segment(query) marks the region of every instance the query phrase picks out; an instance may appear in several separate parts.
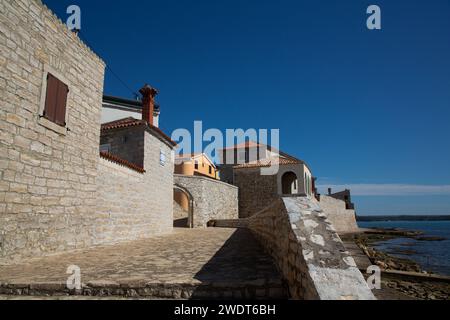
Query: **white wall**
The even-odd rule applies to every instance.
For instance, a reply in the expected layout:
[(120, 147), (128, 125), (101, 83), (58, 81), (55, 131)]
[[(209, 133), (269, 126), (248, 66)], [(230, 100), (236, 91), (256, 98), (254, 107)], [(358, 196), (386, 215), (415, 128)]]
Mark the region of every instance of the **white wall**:
[(132, 117), (136, 119), (141, 119), (142, 117), (141, 113), (139, 112), (135, 112), (119, 110), (105, 107), (102, 108), (101, 123), (106, 123), (125, 118), (130, 117)]
[[(113, 108), (109, 108), (104, 105), (102, 109), (101, 122), (102, 124), (130, 117), (140, 120), (142, 117), (142, 113), (138, 111), (137, 112), (133, 111), (128, 111), (120, 110)], [(159, 128), (159, 116), (154, 116), (154, 125)]]

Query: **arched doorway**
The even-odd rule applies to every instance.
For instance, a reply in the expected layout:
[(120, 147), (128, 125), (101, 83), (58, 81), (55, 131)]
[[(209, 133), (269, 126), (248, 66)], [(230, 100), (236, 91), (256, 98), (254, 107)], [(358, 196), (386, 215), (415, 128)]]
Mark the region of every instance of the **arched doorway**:
[(193, 228), (194, 224), (193, 217), (193, 198), (191, 194), (186, 189), (176, 185), (174, 187), (174, 206), (173, 210), (174, 214), (174, 227), (183, 228)]
[(292, 172), (286, 172), (282, 177), (282, 191), (283, 195), (291, 195), (298, 194), (298, 179), (296, 174)]

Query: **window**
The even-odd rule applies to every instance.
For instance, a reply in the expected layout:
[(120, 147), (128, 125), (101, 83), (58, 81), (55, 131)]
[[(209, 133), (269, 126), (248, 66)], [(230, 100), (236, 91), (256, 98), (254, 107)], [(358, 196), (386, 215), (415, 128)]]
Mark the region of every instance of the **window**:
[(167, 161), (167, 158), (163, 150), (161, 148), (160, 153), (160, 164), (161, 166), (165, 166)]
[(212, 166), (209, 166), (209, 173), (211, 176), (212, 172)]
[(46, 90), (45, 103), (44, 110), (42, 116), (46, 119), (62, 127), (66, 127), (66, 112), (67, 98), (69, 91), (68, 86), (50, 73), (47, 73), (47, 83)]
[(195, 170), (198, 170), (199, 168), (199, 164), (197, 160), (195, 162)]

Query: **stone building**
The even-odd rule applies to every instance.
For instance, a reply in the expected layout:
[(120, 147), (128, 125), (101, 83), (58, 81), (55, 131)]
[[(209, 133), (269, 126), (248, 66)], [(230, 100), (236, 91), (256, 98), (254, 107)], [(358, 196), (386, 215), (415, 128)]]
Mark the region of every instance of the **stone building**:
[(239, 188), (239, 213), (241, 218), (247, 218), (264, 209), (282, 196), (305, 196), (312, 197), (314, 188), (313, 183), (312, 173), (308, 165), (303, 161), (266, 145), (260, 144), (253, 142), (247, 142), (227, 149), (220, 150), (220, 175), (222, 180), (231, 183)]
[(0, 260), (26, 256), (34, 256), (42, 253), (91, 245), (93, 237), (92, 230), (86, 226), (94, 224), (96, 207), (96, 177), (99, 160), (98, 146), (100, 133), (100, 119), (105, 63), (94, 53), (49, 10), (39, 0), (7, 0), (0, 3), (0, 197)]
[[(142, 119), (126, 118), (102, 124), (100, 142), (102, 160), (99, 167), (97, 182), (97, 196), (98, 212), (109, 217), (101, 224), (101, 242), (120, 241), (150, 237), (156, 235), (170, 232), (173, 228), (173, 206), (174, 164), (173, 155), (176, 144), (162, 131), (154, 125), (154, 99), (157, 94), (156, 90), (147, 85), (140, 90), (143, 96), (142, 105)], [(115, 164), (124, 167), (120, 170), (111, 166)]]
[(282, 197), (299, 197), (316, 198), (320, 206), (326, 213), (338, 232), (353, 232), (358, 230), (355, 210), (348, 190), (327, 196), (318, 195), (311, 169), (305, 162), (270, 146), (251, 141), (220, 150), (220, 176), (222, 180), (239, 187), (239, 218), (246, 218), (251, 217), (270, 206)]
[[(0, 242), (0, 264), (45, 254), (131, 240), (172, 231), (173, 175), (174, 164), (172, 158), (173, 143), (154, 123), (156, 91), (146, 85), (142, 92), (144, 97), (140, 120), (131, 119), (101, 127), (102, 104), (105, 63), (73, 33), (39, 0), (6, 0), (0, 2)], [(100, 136), (102, 131), (102, 144), (111, 144), (111, 149), (99, 154)], [(124, 152), (132, 143), (136, 146), (132, 153)]]

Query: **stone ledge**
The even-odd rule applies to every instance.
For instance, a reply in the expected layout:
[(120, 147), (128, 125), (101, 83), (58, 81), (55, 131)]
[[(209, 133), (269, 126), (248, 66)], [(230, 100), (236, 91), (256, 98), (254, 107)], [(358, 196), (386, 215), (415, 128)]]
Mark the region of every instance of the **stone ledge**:
[(222, 181), (210, 178), (199, 176), (190, 176), (184, 175), (174, 174), (174, 178), (183, 178), (197, 180), (201, 180), (219, 184), (230, 187), (230, 188), (238, 190), (239, 188), (233, 185), (231, 185)]
[(15, 296), (34, 296), (57, 297), (65, 296), (104, 297), (121, 297), (144, 298), (167, 299), (270, 299), (282, 299), (286, 298), (286, 288), (280, 280), (275, 279), (263, 281), (229, 282), (210, 282), (194, 284), (184, 283), (147, 283), (143, 280), (140, 284), (134, 283), (124, 283), (120, 284), (113, 281), (94, 281), (82, 286), (82, 290), (68, 290), (65, 283), (14, 284), (0, 283), (0, 295)]

